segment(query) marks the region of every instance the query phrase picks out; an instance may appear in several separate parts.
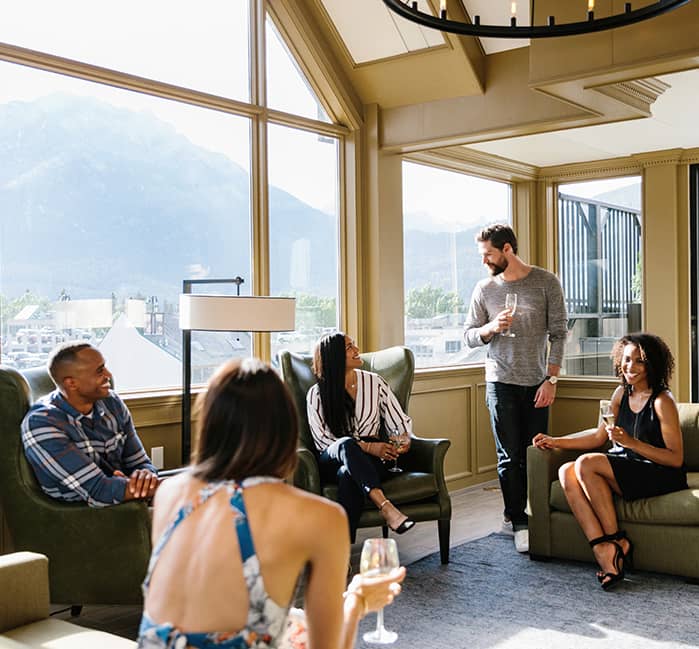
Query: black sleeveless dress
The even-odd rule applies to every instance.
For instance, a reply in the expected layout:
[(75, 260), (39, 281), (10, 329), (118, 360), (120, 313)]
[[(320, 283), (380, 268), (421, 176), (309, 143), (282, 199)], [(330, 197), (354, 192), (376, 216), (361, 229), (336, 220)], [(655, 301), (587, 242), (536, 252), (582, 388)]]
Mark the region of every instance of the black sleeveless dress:
[[(688, 488), (685, 467), (677, 468), (660, 465), (636, 453), (630, 449), (624, 448), (620, 451), (609, 450), (607, 454), (616, 480), (621, 490), (623, 499), (629, 501), (669, 493)], [(622, 397), (616, 421), (616, 425), (624, 429), (627, 433), (635, 438), (659, 448), (665, 448), (659, 421), (654, 409), (654, 402), (657, 394), (652, 394), (639, 413), (634, 413), (629, 405), (626, 391)]]

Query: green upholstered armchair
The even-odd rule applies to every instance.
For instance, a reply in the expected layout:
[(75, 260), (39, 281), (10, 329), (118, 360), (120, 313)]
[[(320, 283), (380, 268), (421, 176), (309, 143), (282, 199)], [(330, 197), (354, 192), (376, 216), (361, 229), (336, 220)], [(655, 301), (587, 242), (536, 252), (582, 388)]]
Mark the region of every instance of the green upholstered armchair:
[(145, 574), (150, 553), (150, 517), (145, 502), (132, 501), (106, 508), (94, 508), (82, 503), (68, 503), (51, 498), (43, 493), (25, 456), (21, 439), (20, 424), (31, 403), (55, 388), (45, 367), (21, 372), (0, 366), (0, 497), (15, 551), (26, 550), (49, 556), (50, 601), (78, 606), (85, 604), (141, 604), (140, 584)]
[[(391, 499), (405, 514), (417, 522), (437, 520), (441, 561), (448, 564), (451, 511), (451, 501), (444, 478), (444, 459), (451, 442), (446, 439), (426, 439), (417, 437), (412, 440), (410, 452), (401, 458), (400, 465), (405, 471), (384, 481), (383, 488), (387, 498)], [(282, 377), (290, 390), (298, 410), (299, 420), (300, 446), (298, 450), (298, 465), (294, 478), (295, 486), (337, 501), (337, 486), (333, 484), (321, 484), (316, 452), (306, 416), (306, 393), (317, 382), (311, 368), (312, 357), (283, 350), (279, 356)], [(406, 413), (414, 375), (414, 358), (411, 351), (404, 347), (394, 347), (376, 352), (361, 354), (364, 369), (379, 374), (386, 380)], [(382, 516), (368, 501), (359, 521), (359, 527), (382, 526), (384, 538), (389, 533)]]

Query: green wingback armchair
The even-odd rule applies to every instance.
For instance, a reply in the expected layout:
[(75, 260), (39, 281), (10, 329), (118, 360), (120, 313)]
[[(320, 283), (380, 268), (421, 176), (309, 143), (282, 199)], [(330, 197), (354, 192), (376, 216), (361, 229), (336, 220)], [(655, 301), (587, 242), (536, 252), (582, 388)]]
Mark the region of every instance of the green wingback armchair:
[(45, 367), (21, 372), (0, 366), (0, 498), (15, 551), (32, 551), (49, 556), (50, 601), (78, 606), (85, 604), (140, 604), (142, 600), (140, 585), (145, 574), (150, 554), (150, 516), (145, 502), (132, 501), (106, 508), (94, 508), (82, 503), (68, 503), (51, 498), (43, 493), (25, 456), (21, 439), (20, 424), (31, 403), (53, 390), (54, 386)]
[[(402, 512), (416, 521), (437, 520), (441, 560), (442, 564), (448, 563), (451, 510), (451, 501), (444, 478), (444, 459), (451, 442), (446, 439), (426, 439), (417, 437), (412, 440), (410, 452), (401, 458), (400, 465), (405, 471), (384, 481), (383, 486), (386, 496), (399, 506)], [(294, 478), (295, 486), (337, 501), (337, 486), (333, 484), (321, 484), (316, 452), (306, 414), (306, 395), (311, 386), (317, 382), (311, 368), (313, 358), (309, 355), (282, 351), (279, 355), (282, 378), (289, 388), (298, 410), (299, 420), (300, 446), (298, 450), (298, 465)], [(406, 413), (414, 375), (414, 358), (411, 351), (404, 347), (394, 347), (376, 352), (361, 354), (363, 369), (380, 374), (387, 381)], [(384, 537), (389, 533), (381, 514), (368, 501), (359, 521), (359, 528), (382, 526)]]

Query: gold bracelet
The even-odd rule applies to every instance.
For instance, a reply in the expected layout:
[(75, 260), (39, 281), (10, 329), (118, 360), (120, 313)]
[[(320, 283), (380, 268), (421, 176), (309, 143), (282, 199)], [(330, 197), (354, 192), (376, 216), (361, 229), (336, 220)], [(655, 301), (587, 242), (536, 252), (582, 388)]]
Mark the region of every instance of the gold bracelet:
[(343, 592), (342, 597), (346, 600), (348, 596), (353, 595), (361, 600), (362, 604), (362, 610), (361, 615), (362, 619), (368, 612), (368, 603), (366, 599), (363, 594), (356, 590), (348, 591)]

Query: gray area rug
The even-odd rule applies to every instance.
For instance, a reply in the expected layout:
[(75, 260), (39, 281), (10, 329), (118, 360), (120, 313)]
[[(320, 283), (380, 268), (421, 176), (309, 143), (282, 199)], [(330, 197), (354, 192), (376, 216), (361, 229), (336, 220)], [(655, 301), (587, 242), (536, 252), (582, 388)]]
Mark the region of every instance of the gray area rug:
[[(645, 572), (633, 572), (612, 592), (603, 592), (595, 577), (595, 567), (591, 564), (553, 560), (549, 562), (534, 561), (514, 551), (512, 536), (492, 535), (451, 549), (449, 566), (441, 566), (437, 553), (409, 565), (402, 595), (385, 612), (385, 627), (400, 634), (393, 648), (443, 649), (675, 649), (699, 646), (699, 586), (685, 583), (682, 579)], [(376, 617), (371, 613), (361, 624), (357, 646), (366, 649), (380, 646), (364, 643), (360, 635), (375, 626)]]

